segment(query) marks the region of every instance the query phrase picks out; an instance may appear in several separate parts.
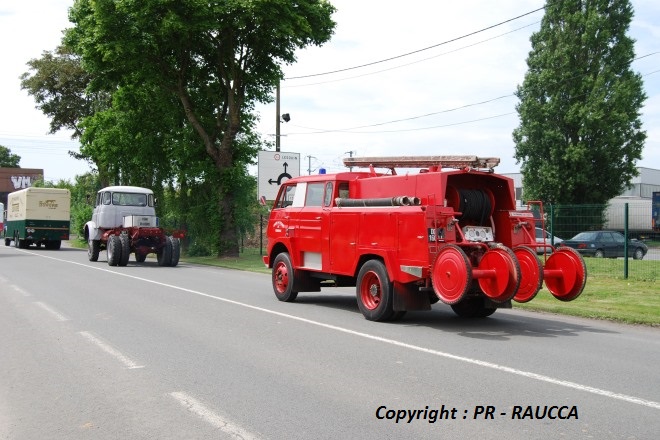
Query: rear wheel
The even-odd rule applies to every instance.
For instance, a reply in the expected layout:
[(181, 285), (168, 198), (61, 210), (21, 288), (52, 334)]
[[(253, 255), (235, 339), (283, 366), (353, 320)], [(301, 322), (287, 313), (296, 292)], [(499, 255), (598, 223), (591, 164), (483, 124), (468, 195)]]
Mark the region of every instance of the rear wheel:
[(95, 240), (89, 239), (88, 242), (88, 257), (89, 261), (94, 261), (92, 262), (98, 261), (98, 259), (100, 252), (100, 242), (99, 240)]
[(478, 297), (467, 298), (458, 303), (451, 305), (453, 311), (460, 317), (473, 318), (483, 318), (492, 315), (496, 310), (496, 308), (489, 308), (485, 307), (485, 302), (484, 298)]
[(5, 246), (10, 246), (11, 242), (11, 239), (6, 237), (5, 238), (4, 240)]
[(358, 275), (357, 290), (357, 300), (359, 308), (366, 319), (374, 321), (385, 321), (390, 319), (394, 316), (393, 305), (393, 284), (389, 279), (385, 265), (380, 260), (368, 260), (362, 267)]
[(130, 255), (130, 238), (125, 234), (121, 234), (119, 237), (121, 248), (121, 254), (118, 263), (119, 266), (126, 266), (128, 263)]
[(596, 258), (602, 258), (604, 257), (604, 253), (603, 250), (599, 249), (595, 251), (594, 256)]
[(157, 252), (157, 259), (159, 266), (168, 266), (171, 264), (172, 250), (172, 245), (170, 240), (165, 236), (165, 243), (163, 247)]
[(177, 238), (170, 236), (169, 235), (168, 239), (171, 243), (171, 257), (170, 266), (174, 267), (178, 264), (180, 257), (180, 240)]
[(117, 266), (121, 258), (121, 245), (120, 238), (115, 235), (111, 235), (108, 237), (107, 248), (107, 262), (109, 266)]
[[(54, 240), (50, 241), (46, 241), (45, 244), (45, 248), (49, 250), (59, 250), (61, 247), (61, 240)], [(40, 245), (36, 246), (39, 247), (39, 246)]]
[(294, 270), (288, 253), (284, 252), (278, 254), (273, 263), (272, 278), (272, 283), (274, 292), (278, 300), (285, 302), (292, 302), (297, 298), (298, 292), (293, 291), (294, 277)]

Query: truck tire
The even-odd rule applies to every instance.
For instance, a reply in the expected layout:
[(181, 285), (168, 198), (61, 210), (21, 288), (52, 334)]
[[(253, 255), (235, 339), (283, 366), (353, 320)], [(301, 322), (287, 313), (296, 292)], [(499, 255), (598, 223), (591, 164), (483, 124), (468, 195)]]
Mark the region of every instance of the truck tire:
[(367, 320), (376, 321), (385, 321), (389, 320), (394, 316), (393, 305), (393, 284), (390, 280), (385, 266), (381, 261), (373, 259), (366, 262), (360, 269), (356, 288), (357, 300), (359, 309)]
[(19, 248), (19, 235), (17, 230), (14, 235), (14, 237), (13, 244), (15, 248)]
[(177, 266), (178, 263), (180, 258), (180, 240), (177, 238), (168, 235), (168, 239), (171, 243), (171, 260), (169, 266), (173, 267)]
[(496, 310), (496, 308), (486, 308), (484, 298), (480, 297), (468, 297), (458, 303), (450, 305), (452, 309), (459, 317), (470, 318), (484, 318), (493, 314)]
[(10, 246), (11, 242), (11, 238), (9, 238), (5, 237), (4, 240), (5, 246)]
[(135, 253), (135, 261), (141, 263), (145, 261), (148, 254), (140, 252), (136, 250)]
[(121, 247), (120, 238), (115, 235), (111, 235), (108, 237), (107, 248), (107, 262), (109, 266), (117, 266), (118, 263), (121, 257)]
[(165, 237), (165, 243), (163, 247), (157, 252), (157, 260), (159, 266), (168, 266), (171, 264), (172, 250), (172, 244), (168, 237)]
[(278, 300), (285, 302), (293, 302), (297, 298), (298, 292), (293, 291), (293, 287), (295, 274), (294, 271), (289, 254), (283, 251), (282, 253), (278, 254), (273, 263), (272, 278), (272, 284), (274, 292)]
[(61, 247), (61, 240), (54, 240), (50, 241), (46, 241), (45, 244), (45, 248), (48, 250), (59, 250)]
[(126, 266), (128, 263), (130, 255), (130, 238), (125, 234), (121, 234), (119, 237), (121, 252), (118, 262), (118, 266)]
[(98, 261), (98, 259), (100, 252), (100, 242), (99, 240), (95, 240), (89, 239), (88, 242), (88, 260), (94, 262)]

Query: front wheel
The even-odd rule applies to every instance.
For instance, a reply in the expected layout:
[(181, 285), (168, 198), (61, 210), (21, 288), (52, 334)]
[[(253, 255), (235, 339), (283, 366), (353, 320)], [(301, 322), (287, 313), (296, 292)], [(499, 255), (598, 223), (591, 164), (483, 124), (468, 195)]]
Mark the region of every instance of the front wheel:
[(644, 253), (642, 249), (640, 248), (636, 248), (634, 251), (633, 255), (633, 259), (638, 260), (642, 260), (644, 256)]
[(380, 260), (368, 260), (361, 268), (358, 275), (357, 290), (357, 300), (359, 309), (367, 320), (376, 321), (385, 321), (390, 319), (394, 316), (393, 303), (393, 284), (390, 280), (385, 266)]
[(98, 261), (98, 259), (100, 252), (100, 242), (99, 240), (95, 240), (89, 239), (88, 242), (88, 259), (93, 262)]
[(285, 252), (281, 252), (274, 260), (272, 274), (272, 283), (274, 292), (278, 300), (285, 302), (292, 302), (297, 298), (298, 292), (293, 291), (294, 277), (294, 271), (289, 254)]

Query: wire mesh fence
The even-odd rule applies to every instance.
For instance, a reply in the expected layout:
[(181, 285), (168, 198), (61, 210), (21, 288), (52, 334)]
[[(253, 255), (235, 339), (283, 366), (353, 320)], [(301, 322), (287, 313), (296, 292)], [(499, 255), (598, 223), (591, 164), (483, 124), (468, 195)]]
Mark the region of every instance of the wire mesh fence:
[(645, 281), (657, 281), (660, 277), (660, 230), (656, 229), (652, 217), (651, 199), (639, 199), (631, 201), (614, 201), (606, 205), (557, 205), (546, 207), (546, 230), (563, 240), (565, 244), (575, 248), (589, 261), (587, 265), (591, 272), (590, 276), (597, 276), (635, 279)]

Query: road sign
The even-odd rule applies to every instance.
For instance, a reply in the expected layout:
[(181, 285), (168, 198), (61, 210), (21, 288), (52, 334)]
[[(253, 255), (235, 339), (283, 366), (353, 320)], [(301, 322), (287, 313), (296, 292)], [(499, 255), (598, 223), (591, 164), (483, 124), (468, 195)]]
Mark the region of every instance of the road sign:
[(263, 151), (259, 151), (258, 158), (258, 197), (264, 197), (268, 200), (274, 200), (281, 185), (287, 180), (291, 178), (300, 176), (300, 153)]

